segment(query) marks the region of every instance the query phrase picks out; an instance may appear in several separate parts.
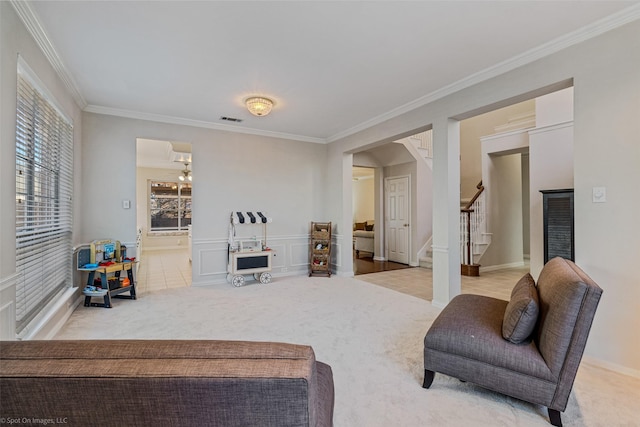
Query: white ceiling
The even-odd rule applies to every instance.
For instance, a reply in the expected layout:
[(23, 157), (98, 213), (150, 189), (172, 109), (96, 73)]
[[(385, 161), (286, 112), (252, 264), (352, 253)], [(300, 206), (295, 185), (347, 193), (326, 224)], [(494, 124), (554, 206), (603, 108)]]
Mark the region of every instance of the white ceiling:
[[(14, 6), (38, 20), (69, 84), (76, 89), (77, 102), (88, 111), (173, 122), (319, 142), (332, 141), (482, 79), (487, 78), (624, 22), (630, 13), (637, 18), (638, 2), (604, 1), (367, 1), (234, 2), (194, 1), (34, 1)], [(252, 117), (243, 106), (243, 98), (256, 94), (274, 98), (276, 105), (269, 117)], [(219, 120), (222, 115), (243, 119), (235, 125)]]
[(191, 152), (191, 145), (187, 143), (154, 140), (138, 138), (136, 145), (136, 163), (138, 167), (172, 169), (176, 169), (183, 170), (185, 167), (185, 163), (192, 163)]

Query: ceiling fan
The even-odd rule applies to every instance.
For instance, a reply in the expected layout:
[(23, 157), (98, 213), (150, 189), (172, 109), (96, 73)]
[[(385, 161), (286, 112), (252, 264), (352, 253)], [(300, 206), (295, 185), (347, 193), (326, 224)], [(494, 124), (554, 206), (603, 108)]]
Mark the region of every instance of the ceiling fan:
[(189, 165), (189, 163), (184, 163), (185, 167), (186, 168), (182, 171), (182, 175), (181, 175), (178, 177), (180, 181), (187, 181), (191, 182), (192, 181), (192, 177), (191, 172), (188, 167)]

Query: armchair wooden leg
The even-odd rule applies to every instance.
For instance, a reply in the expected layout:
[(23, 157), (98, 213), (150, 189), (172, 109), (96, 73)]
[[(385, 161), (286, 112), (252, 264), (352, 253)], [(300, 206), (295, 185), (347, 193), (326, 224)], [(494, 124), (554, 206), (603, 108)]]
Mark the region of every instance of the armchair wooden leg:
[(548, 411), (550, 422), (553, 426), (560, 427), (562, 427), (561, 415), (559, 411), (548, 408)]
[(431, 385), (434, 379), (435, 373), (436, 372), (430, 371), (425, 369), (424, 379), (422, 387), (428, 389)]

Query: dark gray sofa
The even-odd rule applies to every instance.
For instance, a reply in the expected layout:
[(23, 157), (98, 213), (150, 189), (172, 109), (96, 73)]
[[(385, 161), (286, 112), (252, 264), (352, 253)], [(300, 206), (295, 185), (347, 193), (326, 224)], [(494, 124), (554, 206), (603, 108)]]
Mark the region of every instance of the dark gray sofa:
[(330, 366), (315, 360), (314, 350), (310, 346), (264, 342), (177, 340), (100, 340), (96, 341), (16, 341), (0, 343), (0, 417), (5, 420), (49, 420), (71, 426), (304, 426), (332, 427), (334, 400), (333, 378)]
[(438, 316), (424, 338), (424, 359), (425, 375), (423, 387), (430, 388), (436, 372), (446, 374), (522, 400), (546, 406), (552, 425), (561, 426), (560, 412), (565, 410), (601, 294), (603, 290), (572, 262), (561, 258), (554, 258), (543, 267), (537, 283), (539, 314), (531, 337), (521, 344), (514, 344), (503, 338), (502, 326), (508, 301), (478, 295), (464, 294), (454, 297)]

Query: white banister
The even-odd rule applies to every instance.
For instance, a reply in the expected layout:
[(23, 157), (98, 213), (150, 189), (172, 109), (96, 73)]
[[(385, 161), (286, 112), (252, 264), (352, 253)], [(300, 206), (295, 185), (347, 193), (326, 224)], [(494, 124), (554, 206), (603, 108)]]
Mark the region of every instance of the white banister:
[(486, 201), (484, 189), (480, 183), (478, 187), (478, 192), (474, 197), (472, 203), (468, 204), (460, 213), (460, 252), (463, 263), (468, 265), (475, 264), (474, 254), (478, 245), (483, 243), (487, 234), (486, 225)]

